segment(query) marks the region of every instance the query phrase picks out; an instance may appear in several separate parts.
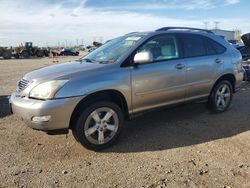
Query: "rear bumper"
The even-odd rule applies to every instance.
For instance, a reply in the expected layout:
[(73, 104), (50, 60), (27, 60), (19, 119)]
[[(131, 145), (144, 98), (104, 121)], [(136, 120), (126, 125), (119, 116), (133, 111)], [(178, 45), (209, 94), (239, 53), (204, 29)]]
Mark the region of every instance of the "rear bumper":
[[(83, 97), (76, 97), (60, 99), (49, 100), (45, 101), (26, 98), (18, 97), (14, 92), (10, 98), (9, 102), (13, 113), (19, 117), (30, 127), (34, 129), (46, 131), (64, 129), (68, 129), (69, 127), (70, 120), (72, 113), (77, 105)], [(51, 117), (47, 120), (41, 121), (34, 121), (34, 117)]]
[(243, 82), (244, 84), (243, 80), (244, 82), (245, 72), (243, 71), (241, 72), (237, 72), (235, 75), (236, 80), (235, 81), (235, 91), (237, 91), (241, 88), (243, 87)]

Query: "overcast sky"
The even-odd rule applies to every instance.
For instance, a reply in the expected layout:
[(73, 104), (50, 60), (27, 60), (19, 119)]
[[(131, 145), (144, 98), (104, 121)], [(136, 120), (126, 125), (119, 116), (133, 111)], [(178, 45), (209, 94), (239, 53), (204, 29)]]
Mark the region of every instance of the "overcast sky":
[(204, 21), (209, 22), (208, 28), (214, 28), (214, 21), (219, 21), (219, 28), (228, 30), (239, 29), (244, 33), (250, 32), (250, 16), (249, 12), (250, 0), (140, 0), (81, 0), (45, 0), (41, 1), (35, 0), (0, 0), (0, 46), (18, 45), (22, 42), (31, 41), (36, 45), (44, 46), (49, 45), (54, 45), (66, 43), (71, 44), (81, 43), (88, 44), (95, 40), (100, 40), (105, 41), (120, 35), (135, 31), (147, 31), (156, 29), (165, 26), (184, 26), (204, 28)]

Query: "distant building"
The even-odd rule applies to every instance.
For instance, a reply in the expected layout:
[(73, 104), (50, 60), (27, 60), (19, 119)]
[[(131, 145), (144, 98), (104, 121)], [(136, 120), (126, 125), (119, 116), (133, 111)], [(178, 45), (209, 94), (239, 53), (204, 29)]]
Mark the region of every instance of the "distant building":
[(235, 35), (236, 35), (235, 31), (231, 31), (218, 29), (212, 29), (211, 31), (218, 35), (222, 36), (227, 40), (235, 40), (236, 39)]

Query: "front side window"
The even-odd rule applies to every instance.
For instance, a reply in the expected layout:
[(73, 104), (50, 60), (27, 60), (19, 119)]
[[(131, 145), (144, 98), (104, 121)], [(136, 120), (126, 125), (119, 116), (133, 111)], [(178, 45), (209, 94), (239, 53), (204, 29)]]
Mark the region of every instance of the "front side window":
[(179, 53), (177, 43), (175, 36), (169, 35), (163, 35), (152, 38), (148, 41), (141, 47), (139, 49), (137, 52), (149, 52), (152, 54), (154, 62), (155, 61), (167, 60), (179, 58)]

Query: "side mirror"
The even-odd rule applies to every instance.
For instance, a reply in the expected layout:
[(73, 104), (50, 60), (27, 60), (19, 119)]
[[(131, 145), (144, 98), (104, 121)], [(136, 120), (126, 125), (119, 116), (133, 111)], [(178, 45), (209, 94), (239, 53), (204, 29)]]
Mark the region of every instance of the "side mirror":
[(153, 61), (153, 57), (151, 53), (149, 52), (138, 52), (140, 53), (136, 53), (134, 57), (134, 63), (137, 64), (141, 64), (152, 63)]

